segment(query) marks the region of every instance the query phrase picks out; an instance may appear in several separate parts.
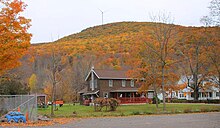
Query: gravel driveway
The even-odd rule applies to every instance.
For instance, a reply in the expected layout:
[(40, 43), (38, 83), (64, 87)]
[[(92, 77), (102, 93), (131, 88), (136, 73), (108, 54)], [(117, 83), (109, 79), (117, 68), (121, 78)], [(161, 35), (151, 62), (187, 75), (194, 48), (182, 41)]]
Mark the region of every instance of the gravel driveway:
[(93, 118), (77, 120), (64, 125), (54, 126), (52, 127), (59, 127), (80, 128), (220, 128), (220, 115), (219, 111), (214, 113), (207, 113), (191, 114), (187, 114), (167, 115), (154, 115), (138, 116), (122, 117), (118, 117), (98, 118)]

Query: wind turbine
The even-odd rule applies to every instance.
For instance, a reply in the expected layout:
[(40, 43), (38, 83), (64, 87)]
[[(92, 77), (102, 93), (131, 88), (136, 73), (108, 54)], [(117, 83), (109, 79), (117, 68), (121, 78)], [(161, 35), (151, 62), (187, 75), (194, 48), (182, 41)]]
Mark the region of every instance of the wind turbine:
[(109, 10), (102, 11), (102, 10), (98, 8), (101, 13), (102, 17), (102, 24), (103, 26), (104, 18), (104, 13), (108, 11)]

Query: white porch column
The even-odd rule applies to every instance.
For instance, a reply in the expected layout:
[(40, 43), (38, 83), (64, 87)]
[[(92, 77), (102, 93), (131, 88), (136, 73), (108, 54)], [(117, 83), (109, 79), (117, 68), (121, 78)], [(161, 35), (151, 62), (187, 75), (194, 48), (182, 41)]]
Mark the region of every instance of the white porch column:
[(215, 99), (216, 97), (216, 92), (212, 92), (212, 98)]

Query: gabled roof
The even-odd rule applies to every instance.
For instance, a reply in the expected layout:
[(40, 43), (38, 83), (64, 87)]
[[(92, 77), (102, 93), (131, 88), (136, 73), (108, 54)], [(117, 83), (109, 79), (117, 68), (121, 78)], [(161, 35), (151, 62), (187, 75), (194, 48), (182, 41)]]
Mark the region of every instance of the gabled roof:
[(91, 69), (91, 70), (87, 76), (85, 80), (86, 82), (87, 80), (91, 74), (92, 72), (96, 75), (98, 79), (133, 79), (129, 77), (126, 75), (126, 72), (128, 71), (124, 70), (111, 70), (95, 69)]

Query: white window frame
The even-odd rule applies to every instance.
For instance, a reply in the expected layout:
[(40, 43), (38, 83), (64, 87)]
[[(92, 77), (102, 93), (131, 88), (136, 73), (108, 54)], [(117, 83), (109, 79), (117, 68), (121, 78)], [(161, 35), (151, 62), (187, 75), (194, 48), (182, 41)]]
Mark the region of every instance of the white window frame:
[(133, 87), (134, 87), (134, 80), (131, 80), (130, 82), (130, 86)]
[(122, 87), (126, 87), (126, 80), (122, 80)]
[(113, 87), (113, 80), (109, 80), (109, 87)]

